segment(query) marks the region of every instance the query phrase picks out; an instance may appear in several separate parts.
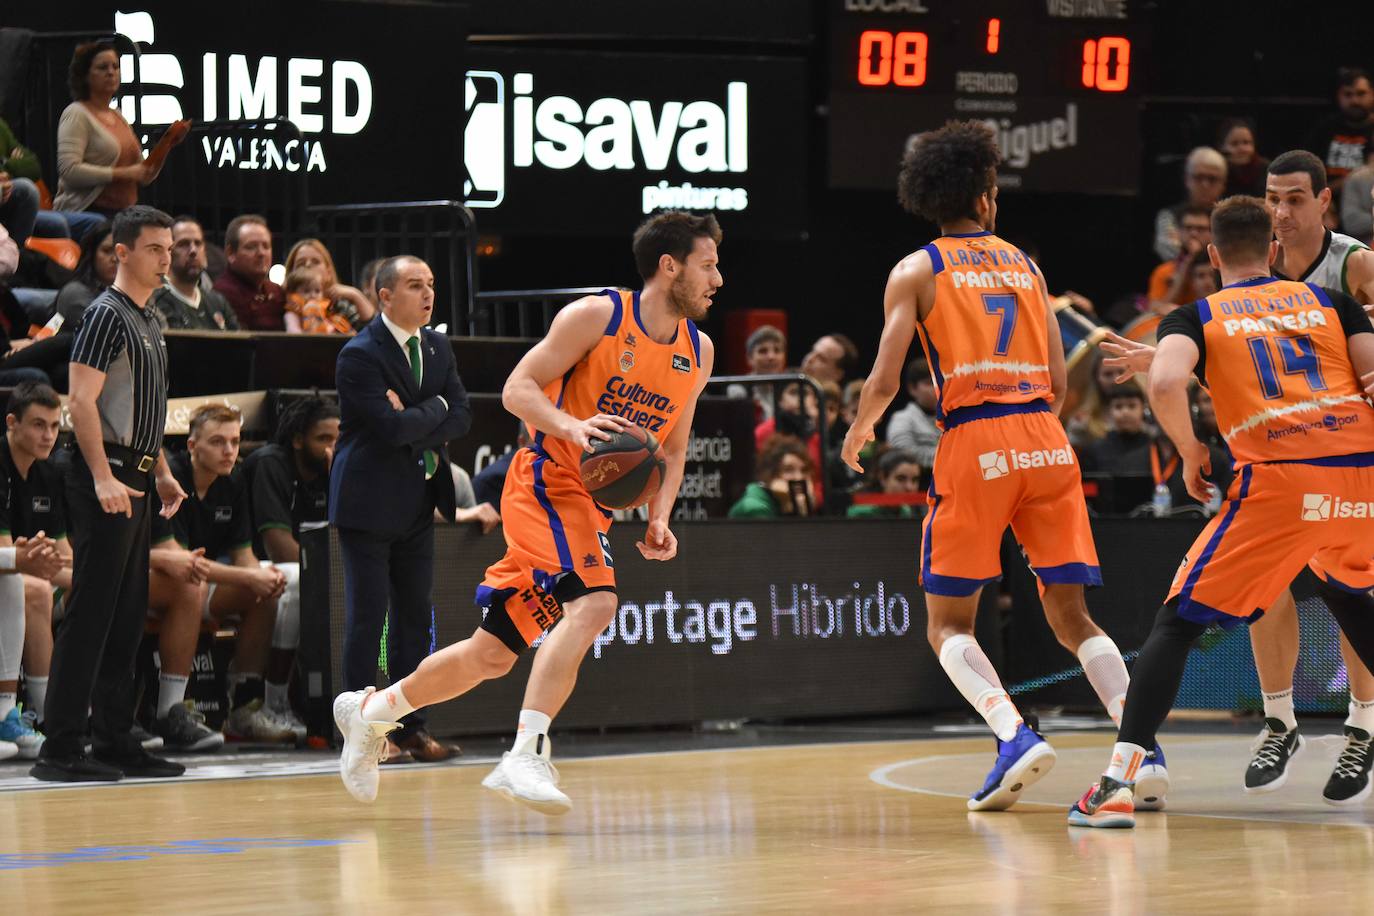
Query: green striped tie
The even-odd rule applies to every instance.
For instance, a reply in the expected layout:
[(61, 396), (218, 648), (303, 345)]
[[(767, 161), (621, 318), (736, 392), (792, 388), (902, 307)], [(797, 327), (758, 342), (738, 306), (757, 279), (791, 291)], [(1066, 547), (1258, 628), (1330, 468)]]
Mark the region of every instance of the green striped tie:
[[(407, 341), (407, 346), (409, 353), (411, 370), (418, 389), (422, 379), (420, 348), (420, 340), (418, 336), (411, 336)], [(438, 465), (436, 452), (427, 449), (424, 454), (425, 476), (427, 480), (433, 477)]]

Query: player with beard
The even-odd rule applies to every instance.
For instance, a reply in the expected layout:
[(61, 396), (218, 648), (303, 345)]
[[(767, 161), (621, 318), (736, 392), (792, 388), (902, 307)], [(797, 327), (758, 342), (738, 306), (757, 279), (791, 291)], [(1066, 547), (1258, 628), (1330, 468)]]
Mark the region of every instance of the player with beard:
[[(1001, 576), (1000, 544), (1009, 524), (1037, 577), (1046, 618), (1060, 644), (1078, 657), (1086, 676), (1113, 720), (1119, 722), (1129, 679), (1118, 647), (1089, 617), (1083, 587), (1102, 583), (1075, 456), (1057, 416), (1066, 386), (1065, 356), (1043, 277), (1031, 258), (993, 234), (997, 212), (996, 168), (1001, 158), (993, 134), (983, 123), (964, 120), (924, 135), (904, 156), (898, 186), (902, 206), (940, 225), (942, 236), (901, 260), (888, 276), (879, 353), (843, 447), (843, 461), (860, 474), (859, 456), (898, 389), (909, 345), (918, 331), (937, 388), (936, 421), (943, 431), (935, 456), (922, 541), (920, 576), (928, 613), (928, 640), (953, 683), (995, 733), (999, 755), (984, 784), (967, 802), (969, 810), (1003, 810), (1016, 803), (1022, 790), (1049, 772), (1056, 753), (1022, 718), (973, 632), (982, 587)], [(1156, 745), (1143, 762), (1139, 784), (1154, 806), (1161, 806), (1168, 782), (1162, 754)]]
[(507, 674), (522, 651), (547, 632), (534, 659), (512, 747), (482, 785), (545, 814), (563, 814), (572, 808), (550, 761), (549, 726), (572, 692), (581, 660), (618, 609), (613, 562), (607, 537), (612, 515), (595, 502), (581, 482), (579, 467), (582, 452), (635, 422), (649, 428), (661, 443), (667, 474), (649, 505), (648, 532), (636, 546), (647, 560), (668, 561), (677, 554), (677, 540), (667, 526), (680, 484), (696, 401), (711, 374), (714, 352), (711, 340), (696, 329), (723, 281), (717, 265), (721, 231), (714, 217), (669, 210), (648, 218), (635, 232), (632, 248), (645, 287), (640, 291), (608, 289), (570, 304), (557, 314), (546, 336), (526, 354), (504, 385), (503, 404), (529, 427), (532, 442), (515, 455), (500, 500), (508, 553), (488, 570), (475, 598), (486, 617), (472, 636), (425, 658), (414, 672), (377, 694), (373, 688), (341, 694), (335, 701), (335, 718), (345, 739), (340, 771), (346, 788), (357, 800), (373, 801), (378, 787), (378, 762), (393, 724), (412, 711), (464, 694), (484, 681)]

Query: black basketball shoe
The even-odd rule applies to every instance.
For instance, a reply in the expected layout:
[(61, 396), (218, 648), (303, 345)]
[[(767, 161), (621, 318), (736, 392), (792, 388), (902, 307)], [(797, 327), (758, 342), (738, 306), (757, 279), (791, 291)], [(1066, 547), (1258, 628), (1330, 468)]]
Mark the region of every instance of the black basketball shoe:
[(1252, 747), (1253, 755), (1245, 773), (1244, 790), (1248, 793), (1267, 792), (1279, 789), (1286, 782), (1289, 763), (1303, 747), (1305, 743), (1297, 728), (1289, 730), (1282, 721), (1275, 718), (1265, 718), (1265, 727)]
[(1331, 805), (1352, 805), (1364, 801), (1371, 793), (1371, 767), (1374, 763), (1374, 736), (1362, 729), (1346, 725), (1344, 731), (1346, 742), (1323, 792), (1323, 799)]

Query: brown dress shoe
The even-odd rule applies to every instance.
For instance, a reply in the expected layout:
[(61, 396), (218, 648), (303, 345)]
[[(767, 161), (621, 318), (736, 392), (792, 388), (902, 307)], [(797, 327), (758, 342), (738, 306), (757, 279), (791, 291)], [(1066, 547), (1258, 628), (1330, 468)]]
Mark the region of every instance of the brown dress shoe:
[(398, 748), (409, 753), (415, 760), (423, 762), (436, 762), (446, 760), (461, 754), (461, 749), (457, 744), (439, 742), (424, 728), (416, 728), (397, 735), (395, 742)]
[(386, 749), (383, 756), (379, 762), (383, 765), (394, 765), (414, 762), (414, 759), (408, 751), (402, 749), (396, 745), (394, 741), (389, 738), (387, 738)]

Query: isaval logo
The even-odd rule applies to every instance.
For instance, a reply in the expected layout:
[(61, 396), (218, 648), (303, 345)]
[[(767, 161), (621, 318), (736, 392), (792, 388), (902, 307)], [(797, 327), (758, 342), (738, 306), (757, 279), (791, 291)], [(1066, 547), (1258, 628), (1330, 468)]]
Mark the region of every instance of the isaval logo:
[[(706, 100), (656, 102), (607, 96), (585, 103), (564, 94), (536, 97), (534, 73), (518, 72), (509, 77), (495, 71), (467, 71), (465, 83), (465, 197), (469, 207), (494, 208), (504, 202), (510, 169), (568, 170), (584, 166), (595, 171), (619, 170), (661, 174), (671, 169), (688, 173), (747, 173), (749, 165), (748, 84), (739, 80), (726, 83), (724, 105)], [(673, 186), (666, 179), (643, 185), (640, 205), (645, 214), (664, 207), (728, 211), (748, 208), (748, 191), (741, 187), (706, 187), (687, 182)]]
[(1304, 494), (1300, 518), (1304, 521), (1327, 521), (1333, 519), (1374, 519), (1374, 501), (1354, 501), (1327, 494), (1315, 494)]
[(979, 465), (984, 480), (990, 480), (1006, 476), (1009, 472), (1007, 457), (1005, 450), (997, 450), (979, 455)]

